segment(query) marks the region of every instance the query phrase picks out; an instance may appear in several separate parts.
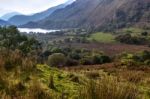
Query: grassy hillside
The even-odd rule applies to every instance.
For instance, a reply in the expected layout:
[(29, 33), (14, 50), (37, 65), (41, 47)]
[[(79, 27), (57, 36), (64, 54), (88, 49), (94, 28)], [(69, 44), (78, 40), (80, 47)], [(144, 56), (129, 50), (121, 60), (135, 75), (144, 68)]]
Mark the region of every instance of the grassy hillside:
[[(57, 93), (58, 96), (62, 94), (62, 93), (66, 96), (71, 98), (76, 96), (78, 92), (78, 91), (82, 85), (82, 84), (79, 83), (81, 82), (75, 81), (74, 82), (73, 77), (77, 77), (78, 79), (78, 76), (64, 71), (58, 70), (57, 68), (53, 68), (46, 65), (37, 65), (38, 74), (33, 77), (37, 78), (43, 85), (43, 87), (46, 87), (44, 88), (50, 91), (54, 91), (53, 92)], [(79, 77), (81, 78), (80, 75)]]
[[(78, 94), (78, 90), (81, 88), (82, 84), (79, 82), (75, 80), (76, 78), (74, 77), (79, 77), (75, 75), (64, 71), (59, 70), (55, 68), (52, 68), (46, 65), (37, 65), (35, 69), (35, 71), (29, 72), (25, 72), (15, 73), (15, 71), (10, 71), (12, 72), (7, 73), (7, 76), (3, 77), (5, 75), (1, 73), (0, 80), (0, 98), (5, 99), (9, 99), (12, 97), (17, 97), (17, 99), (20, 99), (21, 96), (25, 97), (22, 99), (29, 99), (29, 98), (30, 97), (34, 97), (30, 99), (48, 99), (51, 97), (57, 97), (54, 99), (60, 99), (61, 96), (64, 95), (63, 97), (69, 97), (69, 99), (74, 97)], [(34, 98), (37, 97), (40, 96), (39, 98)], [(83, 79), (80, 77), (79, 75), (80, 79)], [(6, 77), (8, 78), (5, 78)], [(10, 98), (7, 98), (8, 97)]]
[[(101, 83), (104, 86), (104, 84), (106, 84), (105, 87), (109, 86), (108, 89), (110, 88), (112, 88), (112, 89), (110, 89), (110, 92), (111, 90), (114, 90), (112, 91), (112, 94), (113, 92), (116, 91), (116, 94), (117, 94), (117, 90), (115, 90), (115, 88), (118, 88), (118, 91), (120, 90), (121, 92), (118, 94), (118, 97), (119, 97), (119, 95), (121, 95), (121, 94), (125, 88), (125, 90), (128, 90), (129, 93), (131, 91), (130, 88), (132, 89), (134, 87), (134, 88), (138, 88), (133, 90), (132, 91), (136, 92), (137, 89), (139, 91), (139, 93), (137, 93), (137, 94), (139, 97), (136, 97), (136, 99), (149, 99), (150, 98), (150, 84), (149, 84), (149, 81), (150, 81), (150, 73), (148, 68), (146, 68), (142, 70), (127, 69), (127, 68), (123, 66), (123, 67), (120, 67), (121, 65), (118, 64), (117, 63), (103, 64), (103, 65), (93, 65), (93, 66), (78, 66), (78, 67), (64, 68), (64, 70), (70, 71), (69, 72), (76, 72), (76, 73), (82, 73), (83, 74), (83, 72), (86, 77), (90, 78), (90, 79), (96, 79), (99, 80), (99, 79), (102, 79), (103, 83), (102, 82)], [(126, 89), (127, 87), (124, 87), (124, 86), (126, 86), (127, 83), (127, 86), (130, 86), (130, 87), (128, 87), (129, 88), (129, 90), (128, 89)], [(102, 99), (109, 99), (110, 98), (109, 96), (107, 98), (102, 98)], [(122, 99), (122, 98), (112, 98), (112, 99)], [(105, 74), (105, 77), (107, 77), (104, 79), (103, 78)], [(120, 84), (120, 82), (122, 86), (119, 87)], [(133, 97), (131, 99), (135, 98), (135, 97)], [(133, 87), (131, 88), (131, 86)], [(123, 87), (124, 89), (122, 89)], [(120, 89), (122, 89), (122, 91)], [(114, 85), (117, 84), (117, 85)]]
[[(109, 99), (109, 97), (112, 97), (112, 99), (148, 99), (150, 98), (149, 94), (150, 88), (149, 81), (149, 73), (144, 71), (137, 71), (124, 69), (120, 69), (113, 67), (113, 65), (106, 64), (106, 65), (93, 66), (93, 68), (86, 66), (88, 67), (84, 67), (70, 68), (61, 70), (45, 65), (37, 65), (34, 71), (30, 72), (16, 72), (12, 71), (8, 73), (7, 74), (7, 78), (3, 77), (3, 75), (0, 76), (0, 91), (0, 98), (5, 99), (10, 99), (16, 97), (16, 99), (20, 99), (22, 96), (22, 99), (34, 99), (88, 99), (93, 99), (93, 97), (97, 97), (94, 99)], [(108, 66), (112, 66), (111, 68)]]

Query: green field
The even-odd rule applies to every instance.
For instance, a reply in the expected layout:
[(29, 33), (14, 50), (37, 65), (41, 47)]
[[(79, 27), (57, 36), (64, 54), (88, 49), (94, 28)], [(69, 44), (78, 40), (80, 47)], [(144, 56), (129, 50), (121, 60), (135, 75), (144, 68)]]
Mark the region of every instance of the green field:
[(115, 42), (115, 36), (109, 33), (108, 33), (99, 32), (95, 33), (89, 36), (91, 37), (87, 38), (91, 41), (93, 41), (105, 43), (111, 43)]

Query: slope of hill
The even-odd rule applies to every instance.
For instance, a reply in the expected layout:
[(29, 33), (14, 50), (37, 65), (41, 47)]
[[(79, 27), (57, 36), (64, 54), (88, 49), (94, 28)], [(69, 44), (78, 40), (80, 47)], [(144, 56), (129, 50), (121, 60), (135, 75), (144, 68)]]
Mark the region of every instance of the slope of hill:
[(10, 25), (10, 23), (6, 21), (2, 20), (0, 20), (0, 26)]
[(17, 15), (21, 15), (21, 13), (15, 12), (10, 12), (12, 13), (8, 13), (4, 15), (1, 17), (0, 18), (1, 19), (6, 21), (10, 18)]
[(108, 27), (109, 27), (109, 29), (115, 28), (119, 28), (127, 26), (135, 25), (135, 24), (139, 26), (144, 26), (149, 28), (150, 25), (149, 24), (150, 18), (149, 20), (150, 10), (150, 4), (149, 0), (78, 0), (71, 5), (70, 5), (62, 9), (57, 10), (52, 14), (48, 17), (38, 22), (31, 22), (25, 25), (22, 26), (25, 27), (31, 27), (50, 28), (65, 28), (88, 27), (93, 27), (97, 29), (102, 29)]
[(51, 13), (57, 9), (64, 7), (64, 5), (58, 5), (60, 6), (53, 7), (49, 9), (48, 9), (45, 11), (38, 13), (37, 13), (33, 15), (27, 16), (29, 15), (17, 15), (13, 17), (8, 20), (9, 22), (15, 25), (19, 25), (24, 24), (30, 21), (37, 21), (42, 19), (46, 17), (51, 14)]
[(51, 14), (56, 10), (63, 8), (74, 1), (75, 0), (70, 0), (65, 3), (54, 7), (52, 7), (46, 10), (39, 13), (34, 14), (29, 16), (30, 15), (17, 15), (13, 17), (8, 20), (11, 24), (18, 25), (26, 24), (27, 23), (31, 21), (38, 21), (45, 18)]

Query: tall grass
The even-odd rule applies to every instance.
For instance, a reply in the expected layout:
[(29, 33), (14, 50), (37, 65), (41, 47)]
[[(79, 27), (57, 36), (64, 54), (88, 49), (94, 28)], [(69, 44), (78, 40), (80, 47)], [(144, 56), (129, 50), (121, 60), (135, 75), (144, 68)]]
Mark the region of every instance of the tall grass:
[(105, 77), (103, 78), (99, 79), (101, 80), (95, 81), (93, 80), (88, 82), (86, 86), (80, 91), (79, 99), (141, 99), (143, 98), (140, 98), (139, 93), (136, 87), (128, 83), (123, 83), (116, 81), (118, 80), (112, 77)]
[[(58, 86), (55, 80), (52, 75), (49, 78), (49, 83), (44, 82), (40, 81), (39, 76), (37, 73), (35, 65), (36, 65), (36, 58), (31, 56), (24, 56), (23, 54), (16, 50), (17, 51), (12, 51), (8, 54), (4, 51), (0, 51), (0, 99), (69, 99), (67, 94), (66, 93), (56, 92), (59, 90), (56, 90)], [(103, 75), (98, 72), (90, 71), (87, 72), (83, 72), (85, 78), (88, 78), (83, 82), (85, 83), (80, 83), (80, 78), (74, 75), (69, 77), (71, 78), (69, 79), (64, 79), (60, 80), (60, 84), (62, 80), (63, 80), (69, 85), (68, 80), (72, 81), (75, 84), (79, 84), (81, 85), (81, 89), (76, 89), (79, 90), (79, 94), (75, 93), (76, 98), (71, 98), (74, 99), (142, 99), (138, 90), (135, 85), (130, 84), (133, 83), (131, 82), (136, 83), (140, 82), (143, 75), (140, 73), (134, 74), (128, 73), (121, 75), (121, 77), (125, 78), (124, 76), (131, 76), (126, 78), (128, 80), (125, 80), (131, 83), (123, 82), (118, 82), (121, 81), (114, 77), (106, 75)], [(27, 74), (27, 79), (29, 76), (29, 81), (23, 80), (24, 79)], [(35, 74), (31, 75), (28, 73), (31, 72)], [(46, 76), (48, 72), (44, 71), (42, 72), (46, 72)], [(81, 74), (83, 74), (80, 72), (76, 72)], [(142, 76), (138, 77), (139, 74)], [(33, 80), (36, 79), (38, 80)], [(74, 90), (73, 88), (72, 91)]]
[(36, 63), (36, 58), (33, 56), (26, 55), (26, 56), (18, 50), (13, 51), (9, 51), (9, 53), (6, 53), (8, 52), (4, 50), (0, 50), (0, 71), (4, 71), (5, 70), (9, 71), (16, 68), (20, 68), (21, 70), (26, 71), (32, 70), (32, 68), (36, 65), (37, 61)]

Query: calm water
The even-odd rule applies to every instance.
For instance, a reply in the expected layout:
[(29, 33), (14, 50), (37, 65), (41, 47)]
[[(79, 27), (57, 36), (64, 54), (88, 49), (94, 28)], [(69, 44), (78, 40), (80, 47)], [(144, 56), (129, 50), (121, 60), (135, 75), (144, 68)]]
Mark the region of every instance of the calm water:
[(49, 30), (37, 28), (31, 29), (33, 28), (19, 28), (17, 29), (21, 32), (32, 33), (30, 32), (35, 33), (47, 33), (59, 31), (60, 30)]

